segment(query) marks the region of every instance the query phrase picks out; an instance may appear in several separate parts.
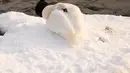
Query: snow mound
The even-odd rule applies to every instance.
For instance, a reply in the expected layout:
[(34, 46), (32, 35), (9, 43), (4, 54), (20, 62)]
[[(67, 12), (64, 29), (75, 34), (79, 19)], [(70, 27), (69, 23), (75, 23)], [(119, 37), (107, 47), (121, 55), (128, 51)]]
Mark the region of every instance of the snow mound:
[(126, 17), (110, 15), (85, 15), (86, 24), (84, 26), (86, 29), (85, 39), (83, 45), (77, 48), (70, 48), (67, 41), (63, 38), (51, 32), (46, 28), (46, 24), (44, 19), (39, 17), (30, 16), (23, 13), (17, 12), (9, 12), (1, 14), (0, 15), (0, 28), (2, 28), (6, 31), (5, 35), (0, 37), (0, 73), (130, 73), (130, 17)]

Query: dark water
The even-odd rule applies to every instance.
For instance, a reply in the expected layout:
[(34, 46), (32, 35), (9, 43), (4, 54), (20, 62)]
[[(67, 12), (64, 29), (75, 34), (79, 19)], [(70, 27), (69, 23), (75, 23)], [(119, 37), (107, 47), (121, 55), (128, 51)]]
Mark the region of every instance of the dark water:
[[(50, 3), (53, 2), (57, 1), (60, 2), (67, 2), (75, 4), (79, 6), (83, 13), (88, 14), (112, 14), (117, 15), (130, 16), (130, 0), (45, 0)], [(1, 13), (9, 11), (16, 11), (23, 12), (30, 15), (36, 15), (35, 11), (35, 7), (39, 0), (0, 0), (0, 13)]]

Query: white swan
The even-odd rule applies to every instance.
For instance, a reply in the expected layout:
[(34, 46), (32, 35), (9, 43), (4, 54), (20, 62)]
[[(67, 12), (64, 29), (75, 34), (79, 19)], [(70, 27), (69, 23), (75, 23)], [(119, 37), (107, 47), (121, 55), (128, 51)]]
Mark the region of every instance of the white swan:
[(47, 27), (52, 31), (56, 33), (57, 33), (70, 41), (71, 41), (72, 44), (77, 44), (80, 40), (81, 42), (81, 38), (83, 38), (83, 26), (85, 23), (84, 16), (78, 7), (75, 5), (67, 3), (58, 3), (54, 5), (50, 5), (45, 8), (42, 13), (43, 18), (45, 18), (46, 19)]

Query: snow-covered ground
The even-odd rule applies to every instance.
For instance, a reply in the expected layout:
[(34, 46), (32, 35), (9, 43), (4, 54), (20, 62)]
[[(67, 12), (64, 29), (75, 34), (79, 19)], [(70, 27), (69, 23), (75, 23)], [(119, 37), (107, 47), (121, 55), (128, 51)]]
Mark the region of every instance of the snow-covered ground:
[(86, 29), (85, 39), (81, 46), (77, 48), (71, 48), (68, 43), (65, 39), (49, 31), (46, 27), (45, 20), (42, 18), (27, 15), (23, 13), (15, 12), (10, 12), (6, 13), (0, 14), (0, 28), (2, 28), (6, 31), (5, 35), (0, 37), (0, 73), (130, 73), (130, 17), (126, 17), (110, 15), (85, 15), (86, 24), (84, 26)]

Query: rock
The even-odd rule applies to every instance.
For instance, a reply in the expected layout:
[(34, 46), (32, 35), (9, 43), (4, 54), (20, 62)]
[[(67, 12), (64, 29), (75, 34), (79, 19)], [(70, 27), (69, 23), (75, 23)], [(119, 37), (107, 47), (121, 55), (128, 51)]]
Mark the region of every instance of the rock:
[(6, 12), (4, 10), (0, 10), (0, 14)]
[(0, 30), (0, 36), (2, 36), (7, 32), (5, 31), (4, 31), (1, 27)]

